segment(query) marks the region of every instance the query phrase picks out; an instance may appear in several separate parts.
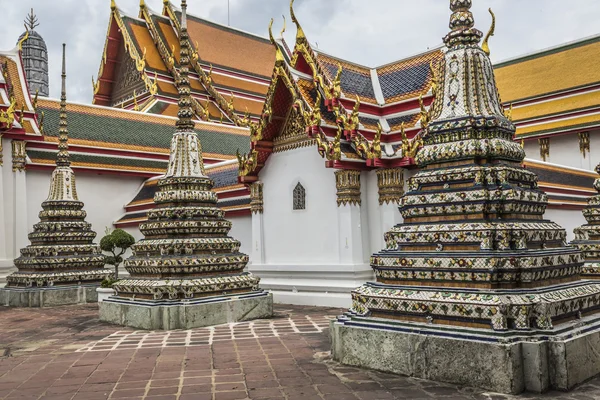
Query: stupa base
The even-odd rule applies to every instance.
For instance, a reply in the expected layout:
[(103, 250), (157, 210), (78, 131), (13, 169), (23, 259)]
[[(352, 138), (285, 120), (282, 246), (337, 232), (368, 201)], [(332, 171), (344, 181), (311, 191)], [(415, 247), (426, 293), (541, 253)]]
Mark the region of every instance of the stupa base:
[(477, 387), (496, 392), (515, 394), (525, 391), (542, 392), (550, 389), (567, 390), (600, 373), (600, 316), (594, 315), (559, 325), (550, 331), (537, 331), (525, 332), (513, 331), (501, 332), (472, 328), (464, 328), (363, 317), (348, 313), (331, 322), (332, 354), (334, 359), (344, 364), (425, 379)]
[(134, 328), (148, 330), (163, 330), (188, 329), (263, 318), (270, 318), (273, 314), (273, 301), (272, 294), (264, 291), (259, 291), (240, 295), (222, 296), (191, 300), (179, 300), (175, 301), (163, 300), (158, 301), (138, 300), (113, 296), (99, 304), (99, 313), (101, 321)]
[(91, 284), (89, 285), (57, 286), (47, 287), (21, 288), (8, 287), (0, 289), (0, 305), (10, 307), (47, 307), (93, 303), (98, 301), (96, 289), (100, 284)]

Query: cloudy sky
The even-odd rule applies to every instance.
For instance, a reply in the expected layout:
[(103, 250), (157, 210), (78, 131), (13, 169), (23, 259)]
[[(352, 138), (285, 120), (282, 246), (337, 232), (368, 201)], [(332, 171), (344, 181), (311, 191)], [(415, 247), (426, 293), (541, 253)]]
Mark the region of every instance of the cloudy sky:
[[(310, 41), (322, 51), (368, 66), (377, 66), (438, 46), (447, 30), (449, 12), (447, 0), (296, 0), (295, 11)], [(3, 16), (0, 26), (0, 50), (12, 49), (24, 29), (22, 21), (33, 7), (41, 25), (36, 29), (45, 39), (49, 50), (51, 97), (59, 97), (61, 43), (67, 42), (68, 98), (73, 101), (90, 102), (92, 94), (91, 77), (97, 74), (104, 44), (110, 10), (110, 0), (20, 0), (2, 8)], [(579, 0), (567, 2), (560, 0), (474, 0), (473, 10), (478, 28), (486, 33), (492, 20), (486, 9), (491, 6), (497, 17), (496, 35), (490, 42), (493, 62), (500, 61), (534, 51), (600, 33), (597, 21), (600, 14), (600, 2), (596, 0)], [(229, 17), (231, 26), (265, 36), (270, 18), (275, 17), (274, 31), (277, 35), (282, 25), (282, 13), (288, 20), (286, 40), (293, 44), (295, 29), (289, 22), (288, 0), (229, 0)], [(188, 0), (189, 13), (224, 24), (228, 24), (228, 0)], [(140, 0), (116, 0), (118, 7), (131, 15), (137, 15)], [(146, 0), (146, 4), (155, 10), (162, 10), (162, 0)]]

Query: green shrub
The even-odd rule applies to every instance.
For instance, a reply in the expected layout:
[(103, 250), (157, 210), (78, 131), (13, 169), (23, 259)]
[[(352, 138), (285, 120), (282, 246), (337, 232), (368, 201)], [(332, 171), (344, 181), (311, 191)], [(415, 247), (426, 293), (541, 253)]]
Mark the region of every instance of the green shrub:
[(118, 269), (123, 260), (122, 256), (135, 242), (134, 237), (122, 229), (116, 229), (111, 231), (107, 228), (106, 234), (100, 241), (100, 248), (105, 252), (110, 253), (110, 255), (105, 255), (105, 263), (115, 267), (115, 279), (118, 279)]

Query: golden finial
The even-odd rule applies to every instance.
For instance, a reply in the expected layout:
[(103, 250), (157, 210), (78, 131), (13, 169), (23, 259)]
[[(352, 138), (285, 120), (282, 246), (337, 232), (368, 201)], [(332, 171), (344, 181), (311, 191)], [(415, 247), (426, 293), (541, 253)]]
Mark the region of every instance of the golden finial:
[(43, 110), (41, 113), (40, 119), (38, 124), (39, 126), (40, 131), (43, 135), (44, 131), (44, 124), (45, 114)]
[(36, 90), (32, 105), (35, 112), (36, 108), (37, 110), (37, 105), (39, 93), (39, 89), (36, 89)]
[(490, 7), (489, 10), (488, 10), (492, 17), (492, 24), (489, 31), (488, 32), (485, 37), (481, 46), (482, 50), (489, 56), (490, 55), (490, 51), (489, 44), (488, 43), (491, 36), (494, 36), (496, 22), (495, 15)]
[(143, 55), (141, 59), (139, 57), (136, 61), (136, 67), (139, 72), (143, 71), (145, 67), (146, 63), (145, 59), (146, 57), (147, 50), (145, 46), (144, 48)]
[(422, 93), (419, 97), (420, 113), (421, 117), (420, 118), (421, 126), (424, 130), (429, 124), (429, 114), (424, 105)]
[(115, 11), (117, 7), (115, 1), (116, 0), (111, 0), (110, 7), (112, 11)]
[(209, 111), (209, 107), (210, 101), (211, 100), (207, 99), (206, 103), (203, 107), (202, 114), (202, 119), (206, 121), (209, 121), (210, 114)]
[(437, 71), (433, 64), (433, 61), (430, 61), (429, 67), (430, 65), (431, 79), (431, 87), (432, 95), (436, 98), (440, 83)]
[(145, 2), (145, 0), (140, 0), (139, 5), (141, 9), (142, 7), (142, 9), (146, 7)]
[(286, 20), (285, 15), (282, 15), (283, 19), (283, 26), (280, 32), (280, 38), (283, 38), (283, 35), (286, 30)]
[(523, 140), (522, 138), (520, 142), (521, 148), (524, 148), (525, 144), (524, 138)]
[(513, 120), (512, 114), (513, 112), (513, 105), (512, 102), (507, 110), (505, 110), (505, 116), (508, 120), (512, 122)]
[(272, 19), (271, 17), (270, 22), (268, 28), (269, 39), (271, 43), (271, 44), (276, 45), (275, 40), (272, 33), (272, 28), (274, 21), (273, 17)]
[(229, 111), (233, 113), (235, 111), (234, 104), (234, 96), (233, 92), (230, 92), (231, 96), (229, 100), (227, 105), (229, 110)]
[(151, 95), (156, 95), (158, 91), (158, 82), (157, 73), (155, 72), (154, 80), (149, 90)]
[(343, 70), (342, 64), (338, 62), (338, 69), (335, 76), (331, 86), (331, 93), (333, 98), (339, 98), (341, 95), (341, 78)]
[(93, 74), (91, 78), (92, 82), (93, 92), (94, 94), (98, 94), (97, 93), (99, 89), (99, 80), (97, 83), (94, 79), (94, 78)]
[(28, 29), (26, 24), (24, 25), (26, 30), (26, 31), (24, 36), (18, 42), (18, 47), (19, 51), (22, 51), (22, 45), (29, 37), (29, 29)]
[(306, 39), (304, 32), (297, 19), (294, 12), (293, 7), (294, 0), (290, 0), (290, 13), (292, 21), (296, 26), (297, 28), (297, 32), (296, 37), (297, 41), (301, 40), (302, 39)]
[(139, 111), (139, 107), (137, 101), (137, 94), (135, 89), (133, 92), (134, 107), (133, 110), (135, 111)]

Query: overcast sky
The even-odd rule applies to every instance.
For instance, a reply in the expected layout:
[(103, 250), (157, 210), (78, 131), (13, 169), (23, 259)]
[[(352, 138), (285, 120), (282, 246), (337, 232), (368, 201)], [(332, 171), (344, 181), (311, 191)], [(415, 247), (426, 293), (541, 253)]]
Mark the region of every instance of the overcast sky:
[[(322, 51), (368, 66), (377, 66), (438, 46), (448, 29), (449, 0), (296, 0), (296, 14), (310, 41)], [(23, 30), (23, 21), (32, 6), (41, 24), (36, 30), (44, 37), (49, 50), (51, 97), (60, 97), (60, 45), (67, 42), (68, 99), (73, 101), (91, 102), (92, 93), (91, 78), (97, 74), (104, 44), (110, 11), (110, 0), (23, 0), (17, 1), (1, 0), (8, 6), (2, 8), (3, 15), (0, 25), (0, 50), (12, 49)], [(499, 61), (585, 37), (600, 34), (600, 0), (579, 0), (567, 2), (560, 0), (474, 0), (473, 10), (477, 27), (486, 33), (492, 20), (486, 9), (491, 6), (497, 17), (496, 35), (490, 41), (493, 62)], [(286, 39), (292, 46), (296, 29), (289, 21), (289, 0), (230, 0), (230, 26), (265, 36), (270, 18), (275, 17), (274, 33), (277, 37), (282, 25), (282, 13), (288, 19)], [(228, 0), (188, 0), (188, 12), (226, 25), (228, 20)], [(117, 0), (117, 5), (128, 14), (137, 16), (140, 0)], [(162, 9), (162, 0), (146, 0), (146, 4), (158, 12)]]

